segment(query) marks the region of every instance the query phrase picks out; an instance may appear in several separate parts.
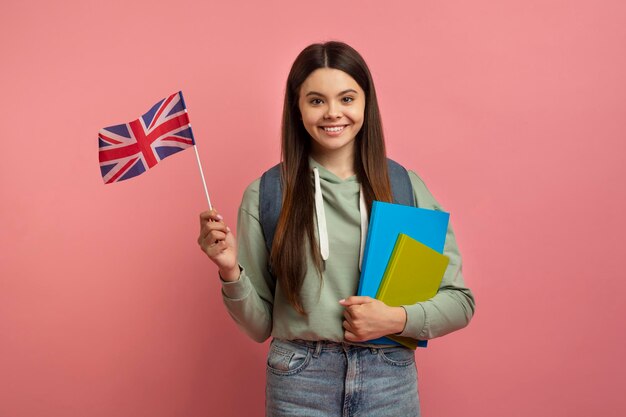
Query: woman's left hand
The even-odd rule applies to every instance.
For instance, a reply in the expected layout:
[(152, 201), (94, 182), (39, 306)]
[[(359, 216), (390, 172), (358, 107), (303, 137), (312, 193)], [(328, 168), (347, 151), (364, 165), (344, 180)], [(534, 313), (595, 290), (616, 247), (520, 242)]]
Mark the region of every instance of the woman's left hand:
[(402, 332), (406, 323), (406, 311), (401, 307), (391, 307), (379, 300), (366, 296), (352, 296), (338, 302), (345, 307), (343, 324), (344, 332), (344, 338), (349, 341), (358, 342), (374, 339), (388, 335)]

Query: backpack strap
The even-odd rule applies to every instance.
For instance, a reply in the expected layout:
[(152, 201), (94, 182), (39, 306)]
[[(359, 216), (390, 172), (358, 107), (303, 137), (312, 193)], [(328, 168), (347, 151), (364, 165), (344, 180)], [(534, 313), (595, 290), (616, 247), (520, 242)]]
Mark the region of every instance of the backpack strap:
[(260, 181), (259, 196), (259, 221), (261, 225), (268, 253), (270, 253), (274, 236), (282, 206), (282, 191), (281, 168), (281, 164), (277, 164), (263, 174)]
[[(271, 252), (272, 244), (282, 205), (282, 193), (281, 164), (277, 164), (265, 172), (262, 176), (260, 181), (259, 196), (259, 221), (261, 225), (268, 253)], [(417, 206), (413, 193), (413, 190), (407, 170), (400, 164), (390, 159), (387, 159), (389, 176), (393, 195), (394, 203), (411, 206)]]
[(391, 185), (394, 203), (409, 206), (416, 206), (411, 182), (407, 170), (400, 164), (390, 159), (387, 159), (388, 167), (388, 173)]

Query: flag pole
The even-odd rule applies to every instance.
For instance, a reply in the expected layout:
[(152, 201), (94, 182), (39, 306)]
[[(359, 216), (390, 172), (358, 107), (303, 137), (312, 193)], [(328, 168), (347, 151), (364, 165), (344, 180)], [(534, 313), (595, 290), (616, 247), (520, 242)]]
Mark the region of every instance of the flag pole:
[[(213, 209), (209, 195), (204, 175), (198, 152), (196, 143), (191, 126), (191, 123), (188, 124), (192, 140), (197, 162), (199, 169), (207, 201), (209, 207), (209, 211)], [(179, 92), (185, 113), (189, 114), (185, 104), (183, 95), (182, 90)]]
[(204, 188), (205, 194), (208, 204), (210, 210), (212, 210), (213, 209), (208, 192), (208, 191), (204, 175), (197, 148), (197, 147), (194, 140), (194, 147), (197, 163), (199, 168), (202, 181)]

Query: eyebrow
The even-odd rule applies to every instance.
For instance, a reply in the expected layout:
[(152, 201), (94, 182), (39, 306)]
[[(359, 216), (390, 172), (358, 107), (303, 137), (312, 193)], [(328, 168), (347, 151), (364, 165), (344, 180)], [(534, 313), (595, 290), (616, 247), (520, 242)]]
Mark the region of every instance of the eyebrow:
[[(352, 89), (349, 89), (342, 91), (336, 96), (340, 96), (350, 92), (353, 93), (358, 94), (358, 92), (356, 90)], [(310, 92), (306, 94), (307, 97), (311, 95), (318, 95), (322, 97), (326, 97), (323, 94), (313, 91)]]

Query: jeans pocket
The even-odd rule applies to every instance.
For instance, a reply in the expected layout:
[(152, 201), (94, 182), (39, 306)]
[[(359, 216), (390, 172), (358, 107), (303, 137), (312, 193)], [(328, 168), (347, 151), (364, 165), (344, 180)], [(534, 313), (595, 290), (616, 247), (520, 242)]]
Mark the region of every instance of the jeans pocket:
[(277, 339), (273, 339), (270, 345), (267, 360), (267, 369), (274, 374), (284, 376), (294, 375), (300, 372), (306, 368), (310, 361), (312, 356), (309, 348)]
[(402, 347), (390, 347), (388, 348), (380, 348), (379, 350), (381, 359), (386, 362), (392, 365), (397, 366), (407, 366), (411, 365), (415, 363), (415, 352), (410, 349)]

